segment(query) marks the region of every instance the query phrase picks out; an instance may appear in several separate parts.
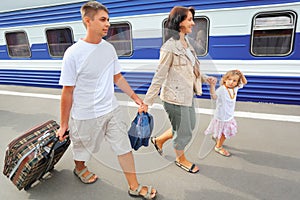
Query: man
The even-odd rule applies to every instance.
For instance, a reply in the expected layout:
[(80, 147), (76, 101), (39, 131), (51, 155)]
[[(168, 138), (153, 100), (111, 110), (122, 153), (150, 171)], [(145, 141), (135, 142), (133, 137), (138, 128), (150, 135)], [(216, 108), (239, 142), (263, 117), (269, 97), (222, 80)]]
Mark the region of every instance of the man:
[(129, 194), (133, 196), (141, 196), (148, 199), (153, 199), (156, 195), (156, 190), (151, 187), (143, 186), (139, 185), (136, 175), (133, 156), (131, 150), (131, 146), (126, 132), (126, 128), (119, 114), (120, 110), (114, 92), (114, 83), (125, 93), (133, 99), (138, 105), (143, 106), (143, 101), (136, 95), (120, 72), (121, 71), (116, 52), (112, 45), (102, 39), (107, 33), (110, 26), (108, 12), (107, 8), (101, 4), (95, 1), (85, 3), (81, 8), (82, 21), (86, 29), (86, 36), (73, 45), (65, 52), (59, 84), (63, 86), (61, 98), (61, 115), (60, 128), (57, 133), (61, 141), (67, 136), (62, 136), (66, 130), (70, 128), (70, 136), (72, 143), (73, 156), (75, 163), (74, 174), (84, 183), (94, 183), (98, 177), (87, 169), (85, 163), (90, 159), (91, 155), (99, 150), (99, 147), (104, 138), (111, 144), (113, 150), (118, 156), (118, 160), (127, 180), (129, 187)]

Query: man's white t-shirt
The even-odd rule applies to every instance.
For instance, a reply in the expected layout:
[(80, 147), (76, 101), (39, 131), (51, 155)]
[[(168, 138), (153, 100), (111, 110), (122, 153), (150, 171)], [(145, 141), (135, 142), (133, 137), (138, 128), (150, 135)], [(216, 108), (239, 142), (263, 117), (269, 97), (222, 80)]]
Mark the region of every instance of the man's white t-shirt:
[(73, 99), (71, 115), (74, 119), (81, 120), (96, 118), (106, 114), (118, 107), (118, 103), (114, 94), (114, 75), (120, 73), (121, 69), (115, 49), (111, 44), (102, 39), (99, 44), (94, 44), (88, 43), (80, 39), (79, 41), (67, 49), (64, 56), (59, 84), (63, 86), (75, 86), (73, 94)]

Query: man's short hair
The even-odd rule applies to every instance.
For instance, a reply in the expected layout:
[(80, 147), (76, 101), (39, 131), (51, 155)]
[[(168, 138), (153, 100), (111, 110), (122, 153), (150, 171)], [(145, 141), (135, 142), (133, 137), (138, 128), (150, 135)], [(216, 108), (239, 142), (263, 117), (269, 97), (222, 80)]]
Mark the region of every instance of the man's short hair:
[[(95, 15), (99, 10), (103, 10), (109, 14), (109, 12), (107, 8), (102, 4), (96, 1), (90, 1), (88, 2), (83, 5), (82, 6), (80, 10), (82, 19), (83, 21), (84, 17), (88, 17), (92, 19), (93, 20)], [(83, 22), (85, 26), (87, 25)]]

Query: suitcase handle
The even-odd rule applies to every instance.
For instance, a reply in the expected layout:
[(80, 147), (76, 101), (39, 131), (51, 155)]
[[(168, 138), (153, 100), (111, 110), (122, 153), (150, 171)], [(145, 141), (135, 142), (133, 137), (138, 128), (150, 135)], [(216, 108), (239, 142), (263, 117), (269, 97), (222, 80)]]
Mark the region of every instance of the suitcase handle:
[[(41, 179), (44, 174), (49, 170), (53, 161), (54, 155), (54, 148), (56, 144), (59, 140), (59, 138), (60, 137), (56, 136), (52, 139), (52, 138), (48, 140), (45, 144), (46, 145), (53, 141), (53, 143), (50, 150), (47, 155), (47, 159), (49, 159), (47, 163), (47, 166), (45, 170), (39, 175), (37, 180)], [(69, 130), (67, 130), (64, 134), (63, 136), (68, 135), (69, 135)]]
[[(53, 151), (54, 147), (59, 140), (59, 136), (56, 136), (53, 140), (53, 144), (50, 150), (50, 153)], [(69, 135), (69, 130), (65, 131), (65, 132), (63, 136)]]
[[(44, 149), (48, 154), (46, 155), (49, 156), (53, 150), (56, 144), (59, 140), (59, 137), (57, 136), (53, 136), (48, 139), (49, 140), (44, 140), (51, 135), (51, 132), (48, 131), (44, 133), (43, 136), (41, 136), (38, 140), (36, 147), (36, 150), (37, 152), (40, 151), (43, 147)], [(46, 150), (46, 146), (52, 142), (53, 144), (47, 149)], [(64, 134), (64, 136), (69, 134), (69, 130), (67, 130)]]

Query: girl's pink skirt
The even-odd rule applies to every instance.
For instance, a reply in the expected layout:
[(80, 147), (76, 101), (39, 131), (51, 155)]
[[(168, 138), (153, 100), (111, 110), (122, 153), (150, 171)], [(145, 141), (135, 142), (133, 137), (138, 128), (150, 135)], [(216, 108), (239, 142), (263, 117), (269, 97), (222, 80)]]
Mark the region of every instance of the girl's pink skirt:
[(228, 121), (221, 121), (217, 119), (212, 119), (208, 127), (205, 131), (204, 133), (207, 135), (208, 134), (213, 134), (213, 138), (214, 137), (219, 139), (223, 133), (227, 139), (231, 137), (236, 135), (237, 131), (237, 124), (235, 119), (234, 118)]

